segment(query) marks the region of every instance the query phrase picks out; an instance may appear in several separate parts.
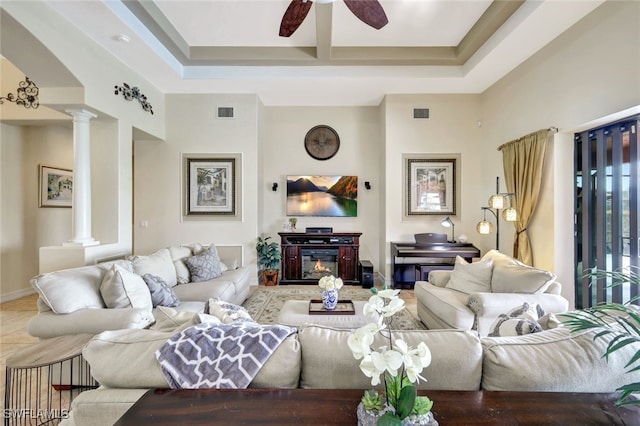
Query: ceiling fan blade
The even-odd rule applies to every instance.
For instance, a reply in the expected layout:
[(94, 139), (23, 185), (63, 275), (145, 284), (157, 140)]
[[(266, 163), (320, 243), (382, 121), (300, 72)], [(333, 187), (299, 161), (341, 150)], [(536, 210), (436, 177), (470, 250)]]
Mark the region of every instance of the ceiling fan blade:
[(292, 0), (284, 14), (281, 22), (279, 35), (282, 37), (290, 37), (295, 32), (305, 19), (313, 3), (311, 0)]
[(383, 27), (388, 23), (388, 19), (381, 4), (376, 0), (344, 0), (345, 4), (358, 19), (376, 29), (379, 29)]

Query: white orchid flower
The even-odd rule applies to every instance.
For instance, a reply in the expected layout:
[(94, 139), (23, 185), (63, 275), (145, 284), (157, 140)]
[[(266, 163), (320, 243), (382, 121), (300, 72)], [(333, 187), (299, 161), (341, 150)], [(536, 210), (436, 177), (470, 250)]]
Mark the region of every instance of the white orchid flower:
[(374, 318), (381, 312), (384, 307), (384, 300), (378, 296), (374, 295), (370, 297), (368, 302), (364, 305), (363, 309), (363, 313), (366, 317), (370, 318)]
[(403, 358), (402, 354), (394, 350), (387, 350), (383, 352), (371, 352), (371, 358), (375, 366), (379, 370), (386, 371), (390, 374), (396, 376), (398, 369), (402, 366)]
[(380, 377), (385, 371), (377, 368), (374, 363), (371, 356), (367, 356), (361, 361), (360, 366), (361, 370), (365, 376), (371, 378), (371, 385), (374, 386), (380, 384)]
[(355, 359), (360, 359), (371, 354), (371, 344), (373, 343), (375, 334), (380, 330), (377, 324), (371, 323), (358, 329), (348, 337), (347, 343)]
[(378, 291), (377, 294), (378, 296), (387, 299), (392, 299), (398, 296), (400, 292), (400, 290), (389, 289), (385, 289), (385, 290)]
[(423, 368), (429, 366), (431, 363), (432, 358), (431, 353), (428, 347), (424, 342), (420, 342), (417, 347), (417, 356), (420, 358), (421, 364)]
[(427, 380), (420, 374), (424, 368), (421, 363), (419, 358), (413, 354), (408, 357), (409, 363), (405, 358), (405, 373), (410, 382), (413, 383), (419, 382), (419, 378), (425, 381)]
[(396, 298), (397, 299), (391, 299), (389, 303), (383, 307), (381, 312), (384, 317), (388, 317), (392, 316), (403, 309), (404, 309), (405, 305), (404, 300)]

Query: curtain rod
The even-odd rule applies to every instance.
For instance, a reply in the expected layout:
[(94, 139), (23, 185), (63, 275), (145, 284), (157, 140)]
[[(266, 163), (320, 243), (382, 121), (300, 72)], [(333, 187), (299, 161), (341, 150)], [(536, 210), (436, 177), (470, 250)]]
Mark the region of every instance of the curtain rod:
[[(534, 132), (516, 139), (512, 141), (504, 143), (497, 148), (498, 151), (500, 151), (506, 146), (513, 143), (517, 142), (530, 135), (532, 135), (539, 132), (543, 130), (544, 129), (542, 129), (537, 132)], [(558, 132), (558, 128), (554, 126), (552, 126), (547, 129), (548, 132), (556, 133)]]

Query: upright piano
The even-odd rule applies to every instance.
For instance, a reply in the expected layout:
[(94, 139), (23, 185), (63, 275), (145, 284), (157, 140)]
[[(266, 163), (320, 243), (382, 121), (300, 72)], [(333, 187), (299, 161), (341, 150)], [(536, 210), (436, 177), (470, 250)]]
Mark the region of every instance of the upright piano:
[(391, 254), (394, 283), (395, 288), (413, 288), (416, 280), (426, 280), (429, 272), (433, 270), (453, 269), (456, 256), (460, 256), (470, 263), (473, 258), (480, 257), (480, 250), (469, 243), (445, 242), (420, 242), (391, 242)]

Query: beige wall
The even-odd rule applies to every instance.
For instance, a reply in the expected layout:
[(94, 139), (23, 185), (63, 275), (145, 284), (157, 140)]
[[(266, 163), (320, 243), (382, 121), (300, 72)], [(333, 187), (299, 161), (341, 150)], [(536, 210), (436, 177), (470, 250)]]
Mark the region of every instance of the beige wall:
[[(259, 232), (257, 226), (260, 209), (258, 202), (258, 119), (257, 115), (258, 101), (256, 95), (168, 95), (167, 102), (166, 140), (162, 142), (146, 141), (136, 141), (134, 145), (134, 252), (139, 253), (149, 253), (166, 246), (192, 243), (243, 244), (245, 264), (255, 263), (255, 239)], [(183, 218), (182, 211), (184, 189), (182, 175), (182, 154), (209, 154), (213, 156), (220, 154), (240, 153), (242, 157), (242, 169), (238, 171), (242, 184), (242, 215), (237, 220), (217, 217)], [(234, 106), (235, 119), (216, 119), (217, 106)], [(143, 222), (148, 223), (148, 227), (142, 227)]]
[(0, 168), (2, 211), (0, 230), (0, 262), (2, 266), (0, 278), (1, 287), (0, 292), (2, 299), (20, 297), (30, 290), (29, 279), (38, 273), (38, 247), (60, 243), (69, 239), (71, 230), (71, 208), (38, 208), (39, 164), (71, 169), (73, 164), (71, 128), (57, 126), (39, 126), (25, 127), (0, 124), (0, 146), (2, 162)]
[[(437, 215), (404, 217), (405, 208), (403, 195), (406, 187), (403, 177), (404, 163), (403, 154), (425, 155), (442, 154), (459, 154), (461, 175), (459, 184), (460, 200), (456, 215), (450, 215), (455, 225), (455, 235), (466, 234), (469, 241), (484, 251), (491, 242), (480, 237), (475, 231), (476, 224), (481, 218), (480, 207), (492, 193), (494, 186), (485, 183), (483, 176), (495, 176), (495, 170), (487, 168), (483, 159), (487, 156), (482, 145), (483, 129), (477, 123), (480, 115), (478, 95), (387, 95), (384, 103), (385, 113), (384, 118), (385, 126), (384, 165), (385, 171), (384, 184), (386, 189), (384, 234), (379, 244), (384, 244), (385, 261), (384, 268), (380, 267), (388, 281), (391, 277), (389, 250), (391, 241), (412, 241), (415, 233), (431, 232), (448, 234), (452, 232), (439, 224), (445, 216)], [(413, 119), (413, 107), (427, 107), (430, 111), (430, 119)]]
[[(378, 107), (336, 107), (332, 108), (306, 107), (265, 107), (265, 125), (264, 138), (261, 142), (264, 184), (259, 188), (264, 197), (264, 206), (261, 210), (263, 222), (261, 232), (272, 236), (275, 240), (280, 241), (277, 233), (283, 231), (283, 225), (288, 218), (286, 214), (286, 175), (354, 175), (358, 177), (358, 217), (298, 217), (297, 230), (303, 230), (307, 227), (321, 226), (332, 227), (335, 232), (363, 232), (360, 242), (360, 258), (370, 260), (376, 264), (378, 257), (377, 245), (379, 240), (378, 230), (379, 218), (378, 201), (382, 190), (383, 176), (377, 166), (381, 150), (381, 134)], [(329, 125), (339, 134), (340, 146), (335, 156), (327, 160), (317, 160), (308, 155), (304, 146), (304, 138), (309, 129), (320, 124)], [(365, 190), (364, 181), (370, 181), (372, 190)], [(273, 181), (279, 184), (277, 192), (271, 190)]]

